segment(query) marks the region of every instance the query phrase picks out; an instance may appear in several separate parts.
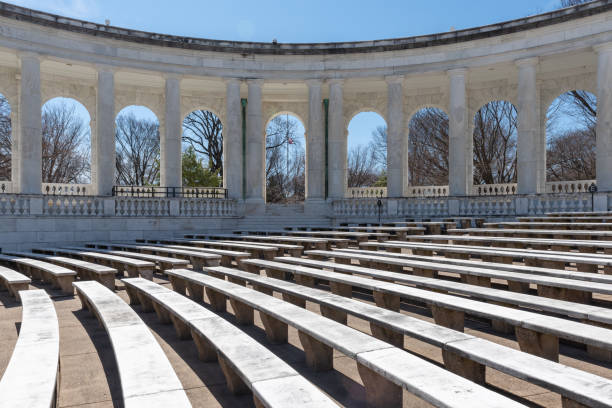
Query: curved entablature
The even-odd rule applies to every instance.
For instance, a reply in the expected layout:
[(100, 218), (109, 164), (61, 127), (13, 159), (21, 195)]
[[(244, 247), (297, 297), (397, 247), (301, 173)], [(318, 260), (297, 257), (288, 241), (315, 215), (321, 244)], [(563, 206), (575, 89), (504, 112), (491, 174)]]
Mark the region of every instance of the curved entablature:
[(600, 0), (585, 4), (509, 21), (483, 26), (449, 32), (418, 36), (367, 41), (325, 43), (276, 43), (229, 41), (178, 36), (140, 31), (105, 25), (56, 15), (0, 2), (0, 16), (60, 29), (102, 37), (153, 45), (185, 49), (246, 54), (301, 55), (336, 54), (366, 53), (403, 50), (458, 43), (509, 34), (552, 25), (612, 10), (612, 2), (608, 0)]

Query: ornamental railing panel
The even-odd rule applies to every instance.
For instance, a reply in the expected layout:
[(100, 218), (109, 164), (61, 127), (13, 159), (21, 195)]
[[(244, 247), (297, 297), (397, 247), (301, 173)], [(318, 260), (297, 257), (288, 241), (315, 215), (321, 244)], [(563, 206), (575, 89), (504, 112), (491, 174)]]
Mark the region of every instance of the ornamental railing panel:
[(143, 217), (170, 216), (170, 199), (162, 198), (150, 198), (150, 199), (138, 197), (115, 197), (115, 216)]
[(200, 198), (223, 199), (227, 198), (227, 189), (219, 187), (170, 187), (148, 186), (114, 186), (112, 192), (112, 196), (123, 197), (160, 198)]
[(577, 193), (588, 192), (591, 185), (596, 183), (596, 180), (576, 180), (574, 181), (566, 181), (546, 182), (546, 193)]
[(89, 196), (85, 197), (73, 196), (56, 196), (58, 197), (43, 198), (43, 203), (42, 210), (44, 215), (65, 216), (100, 216), (104, 215), (104, 204), (102, 198)]
[(5, 216), (26, 216), (30, 215), (30, 201), (29, 197), (17, 195), (8, 194), (0, 196), (0, 215)]
[(92, 184), (81, 184), (59, 183), (42, 183), (42, 195), (75, 196), (91, 196), (93, 192)]
[(387, 197), (387, 187), (351, 187), (347, 188), (346, 197), (349, 198), (364, 198), (383, 197)]

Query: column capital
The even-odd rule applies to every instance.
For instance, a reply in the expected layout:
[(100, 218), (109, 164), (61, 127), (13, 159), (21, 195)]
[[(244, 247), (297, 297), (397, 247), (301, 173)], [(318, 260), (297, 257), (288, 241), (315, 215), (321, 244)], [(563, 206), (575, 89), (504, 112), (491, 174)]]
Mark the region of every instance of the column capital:
[(530, 58), (519, 59), (514, 61), (516, 66), (520, 67), (529, 66), (537, 66), (539, 63), (539, 57), (528, 57)]
[(262, 87), (264, 84), (264, 79), (258, 78), (248, 78), (250, 79), (246, 79), (247, 85), (250, 86), (255, 86)]
[(312, 79), (307, 79), (304, 81), (309, 88), (311, 87), (320, 86), (321, 86), (323, 82), (321, 79), (314, 78)]
[(245, 81), (241, 78), (237, 78), (231, 77), (229, 78), (224, 78), (222, 79), (225, 84), (228, 85), (240, 85)]
[(448, 70), (446, 72), (449, 77), (464, 76), (468, 73), (468, 69), (466, 67), (462, 67), (460, 68), (456, 68)]
[(17, 54), (20, 59), (36, 59), (40, 61), (41, 59), (41, 55), (38, 53), (30, 51), (19, 51)]
[(113, 74), (117, 71), (117, 67), (109, 65), (103, 64), (95, 64), (94, 66), (98, 73), (108, 73)]
[(328, 85), (332, 86), (333, 85), (338, 85), (342, 86), (344, 84), (345, 80), (342, 78), (329, 78), (325, 81)]
[(606, 42), (608, 43), (604, 43), (593, 46), (594, 51), (598, 53), (604, 53), (611, 52), (612, 50), (612, 42)]
[(182, 79), (182, 75), (174, 73), (162, 73), (164, 80), (168, 81), (171, 80), (181, 81)]
[(384, 77), (386, 83), (390, 85), (391, 84), (403, 84), (405, 77), (402, 75), (390, 75)]

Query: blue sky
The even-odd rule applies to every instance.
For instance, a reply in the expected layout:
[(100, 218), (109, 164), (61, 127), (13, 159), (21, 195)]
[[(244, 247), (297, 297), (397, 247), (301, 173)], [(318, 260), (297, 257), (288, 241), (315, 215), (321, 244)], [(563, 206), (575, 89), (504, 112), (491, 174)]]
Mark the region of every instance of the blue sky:
[[(361, 0), (260, 0), (256, 1), (216, 0), (187, 0), (170, 2), (154, 0), (12, 0), (13, 4), (103, 24), (107, 18), (115, 26), (162, 33), (215, 39), (270, 42), (275, 38), (280, 42), (327, 42), (368, 40), (428, 34), (489, 24), (519, 18), (552, 10), (558, 7), (560, 0), (519, 0), (507, 1), (485, 0), (431, 0), (427, 1), (405, 0), (383, 0), (376, 2)], [(373, 113), (363, 113), (352, 120), (349, 126), (349, 148), (357, 144), (367, 143), (373, 130), (384, 122), (381, 117)]]

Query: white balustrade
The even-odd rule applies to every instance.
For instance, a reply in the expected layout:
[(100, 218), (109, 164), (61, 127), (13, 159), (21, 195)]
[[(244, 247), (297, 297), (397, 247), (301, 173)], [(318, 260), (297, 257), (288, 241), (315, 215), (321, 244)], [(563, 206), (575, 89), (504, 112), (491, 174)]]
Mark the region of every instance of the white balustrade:
[(546, 182), (546, 193), (577, 193), (588, 192), (589, 186), (597, 181), (595, 180), (576, 180), (574, 181), (566, 181)]
[(387, 195), (387, 187), (352, 187), (347, 189), (346, 198), (365, 198), (386, 197)]
[(45, 195), (72, 196), (84, 196), (91, 195), (93, 191), (93, 188), (91, 184), (80, 184), (58, 183), (42, 183), (42, 194)]
[(104, 208), (103, 199), (98, 197), (58, 196), (57, 197), (43, 198), (43, 215), (64, 216), (99, 216), (104, 215)]
[(128, 197), (115, 197), (115, 216), (143, 217), (170, 216), (170, 204), (171, 200), (166, 198), (150, 198)]
[(517, 190), (517, 183), (501, 183), (499, 184), (486, 184), (474, 185), (472, 188), (472, 195), (477, 196), (484, 196), (507, 195), (511, 195), (516, 194)]
[(439, 197), (448, 196), (448, 185), (438, 185), (436, 186), (409, 186), (406, 195), (408, 197)]
[(25, 196), (7, 194), (5, 195), (0, 195), (0, 215), (11, 216), (26, 216), (30, 214), (30, 201), (29, 197)]
[(205, 199), (197, 198), (184, 198), (179, 201), (179, 215), (187, 217), (230, 217), (236, 215), (236, 202), (233, 200)]

